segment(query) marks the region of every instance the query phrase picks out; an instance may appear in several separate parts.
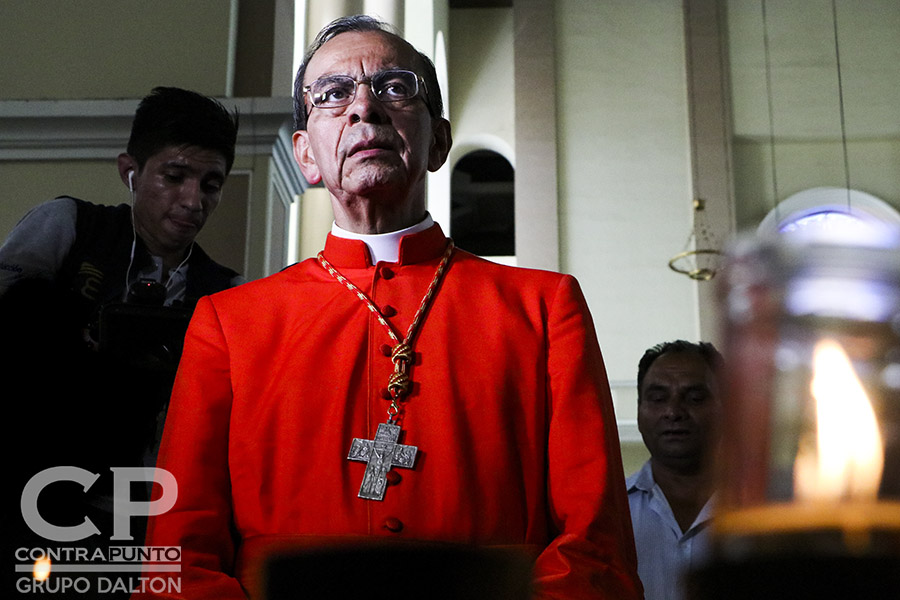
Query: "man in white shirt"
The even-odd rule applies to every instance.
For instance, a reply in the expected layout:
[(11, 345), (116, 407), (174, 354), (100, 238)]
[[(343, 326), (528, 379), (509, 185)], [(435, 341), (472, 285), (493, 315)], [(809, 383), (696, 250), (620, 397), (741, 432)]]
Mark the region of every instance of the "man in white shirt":
[(713, 466), (721, 428), (721, 406), (719, 376), (723, 360), (713, 345), (705, 342), (694, 343), (678, 340), (657, 345), (646, 351), (639, 364), (638, 377), (638, 426), (651, 458), (626, 481), (638, 559), (638, 571), (648, 600), (679, 600), (684, 597), (684, 575), (704, 561), (708, 548), (708, 527), (714, 504), (714, 477)]

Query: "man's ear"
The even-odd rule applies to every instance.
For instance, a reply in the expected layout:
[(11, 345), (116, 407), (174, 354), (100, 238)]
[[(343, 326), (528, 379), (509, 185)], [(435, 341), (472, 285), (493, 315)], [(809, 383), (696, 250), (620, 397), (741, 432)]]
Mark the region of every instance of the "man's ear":
[(428, 167), (429, 171), (436, 171), (443, 165), (447, 158), (452, 145), (451, 127), (449, 121), (443, 118), (437, 118), (432, 120), (433, 133), (432, 142), (429, 152), (429, 156)]
[(124, 184), (131, 189), (129, 186), (129, 173), (135, 173), (136, 175), (138, 169), (137, 164), (133, 157), (127, 153), (121, 153), (117, 158), (117, 166), (120, 177)]
[(308, 132), (304, 130), (294, 131), (293, 138), (293, 151), (294, 157), (302, 173), (309, 184), (314, 185), (321, 181), (321, 175), (311, 148), (309, 143)]

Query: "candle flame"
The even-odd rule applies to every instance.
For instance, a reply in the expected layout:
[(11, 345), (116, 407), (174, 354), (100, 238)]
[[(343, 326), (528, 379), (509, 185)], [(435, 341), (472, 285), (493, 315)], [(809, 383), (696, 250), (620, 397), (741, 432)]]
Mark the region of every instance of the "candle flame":
[(884, 465), (883, 444), (873, 408), (843, 348), (834, 340), (822, 340), (814, 348), (813, 379), (811, 383), (812, 394), (816, 401), (816, 413), (817, 431), (815, 447), (810, 444), (802, 445), (796, 458), (794, 475), (796, 495), (799, 499), (835, 500), (845, 497), (861, 499), (874, 499), (877, 495)]
[(51, 563), (50, 559), (46, 557), (42, 557), (35, 561), (33, 569), (33, 576), (36, 581), (45, 581), (50, 576), (51, 570)]

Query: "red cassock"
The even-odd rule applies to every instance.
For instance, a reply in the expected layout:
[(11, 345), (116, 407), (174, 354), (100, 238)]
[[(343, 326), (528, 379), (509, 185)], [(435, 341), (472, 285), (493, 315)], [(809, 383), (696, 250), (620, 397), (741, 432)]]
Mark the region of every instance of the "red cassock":
[[(616, 425), (606, 373), (590, 315), (576, 280), (569, 275), (497, 265), (456, 249), (414, 343), (413, 386), (403, 405), (401, 442), (419, 448), (413, 469), (396, 469), (402, 479), (387, 488), (382, 502), (357, 498), (366, 464), (347, 460), (353, 438), (371, 439), (387, 417), (386, 386), (394, 367), (389, 354), (393, 342), (367, 306), (312, 258), (273, 275), (200, 300), (190, 326), (174, 389), (157, 466), (173, 473), (179, 485), (176, 507), (150, 521), (146, 545), (182, 547), (182, 595), (187, 598), (241, 599), (258, 589), (257, 560), (273, 548), (293, 544), (307, 547), (356, 537), (522, 546), (537, 556), (533, 567), (536, 593), (541, 598), (641, 598)], [(364, 243), (328, 236), (325, 258), (374, 301), (403, 339), (448, 244), (438, 225), (401, 240), (399, 263), (370, 264)]]

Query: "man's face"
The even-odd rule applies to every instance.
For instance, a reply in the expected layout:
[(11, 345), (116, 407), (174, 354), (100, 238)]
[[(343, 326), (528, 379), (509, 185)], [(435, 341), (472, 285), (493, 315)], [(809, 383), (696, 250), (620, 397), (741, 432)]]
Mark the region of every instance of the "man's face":
[(691, 352), (669, 352), (658, 357), (649, 368), (642, 383), (641, 396), (638, 407), (638, 427), (644, 441), (654, 460), (673, 467), (696, 468), (704, 464), (717, 441), (721, 417), (721, 408), (718, 385), (714, 374), (701, 355)]
[(186, 249), (194, 239), (218, 204), (226, 175), (226, 158), (218, 152), (194, 146), (170, 146), (149, 158), (142, 169), (135, 171), (133, 214), (136, 231), (153, 253), (165, 254)]
[[(401, 201), (416, 191), (424, 197), (425, 176), (428, 170), (436, 170), (444, 162), (449, 146), (443, 149), (435, 139), (435, 123), (443, 120), (431, 118), (420, 89), (419, 96), (406, 101), (384, 103), (375, 98), (368, 83), (358, 84), (356, 96), (350, 105), (337, 108), (313, 108), (305, 97), (308, 114), (307, 130), (294, 133), (295, 155), (305, 177), (312, 183), (322, 182), (337, 199), (376, 195), (387, 190)], [(325, 43), (310, 60), (305, 75), (305, 86), (326, 75), (348, 75), (358, 80), (390, 68), (410, 70), (422, 76), (419, 58), (414, 50), (395, 37), (380, 32), (347, 32), (339, 35)]]

